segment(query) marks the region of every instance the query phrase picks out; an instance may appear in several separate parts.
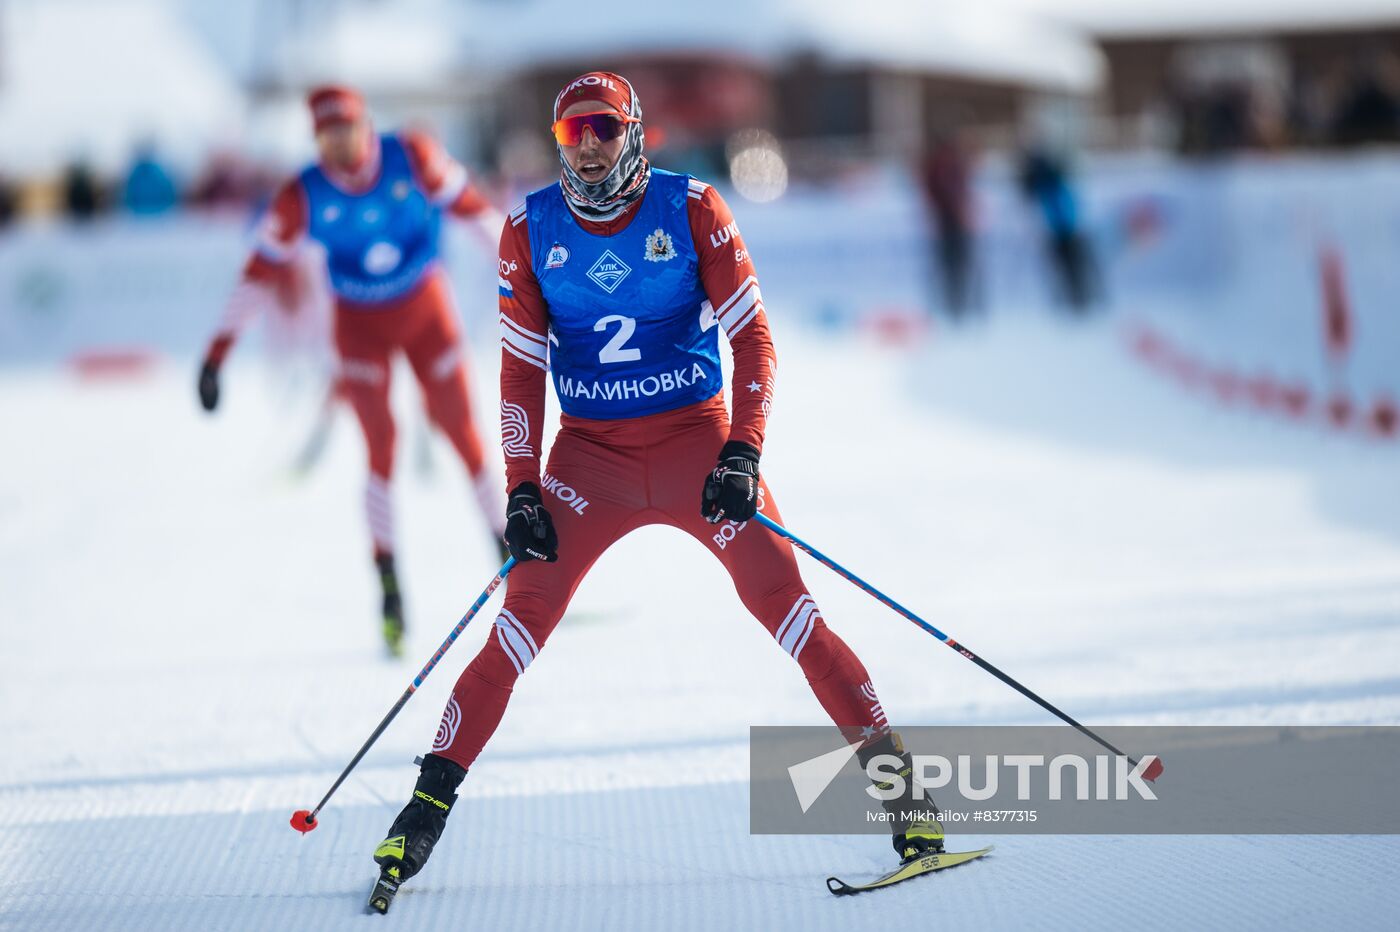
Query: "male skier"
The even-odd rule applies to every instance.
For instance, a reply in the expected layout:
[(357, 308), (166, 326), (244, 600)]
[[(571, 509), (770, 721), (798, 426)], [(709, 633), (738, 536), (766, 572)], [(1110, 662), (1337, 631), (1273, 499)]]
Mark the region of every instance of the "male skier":
[[(911, 760), (893, 736), (865, 667), (824, 621), (799, 574), (790, 545), (750, 521), (758, 509), (780, 521), (773, 497), (759, 475), (759, 458), (774, 388), (775, 358), (753, 263), (729, 208), (711, 185), (651, 167), (643, 154), (642, 110), (632, 86), (618, 74), (591, 71), (566, 85), (555, 100), (553, 128), (561, 165), (560, 182), (531, 194), (509, 214), (501, 239), (502, 432), (509, 490), (506, 541), (518, 561), (492, 636), (458, 679), (411, 798), (374, 854), (382, 873), (373, 901), (386, 907), (398, 884), (422, 869), (445, 825), (462, 780), (502, 718), (514, 684), (542, 648), (584, 575), (607, 547), (635, 528), (667, 524), (697, 537), (726, 567), (744, 604), (799, 665), (828, 715), (849, 739), (861, 741), (862, 764), (877, 754), (896, 754), (910, 790)], [(905, 860), (943, 848), (942, 826), (933, 819), (894, 824), (895, 848)], [(551, 372), (563, 415), (545, 473), (539, 467), (547, 372)], [(734, 358), (732, 423), (725, 406), (717, 338), (719, 328), (729, 337)], [(908, 797), (885, 803), (892, 811), (911, 809)]]
[(339, 358), (338, 389), (353, 407), (366, 439), (369, 473), (364, 501), (382, 592), (383, 633), (389, 652), (399, 655), (406, 626), (394, 559), (394, 522), (389, 490), (394, 462), (395, 426), (389, 402), (392, 355), (402, 350), (422, 388), (429, 417), (448, 438), (464, 462), (493, 540), (500, 541), (503, 532), (497, 487), (486, 468), (483, 448), (471, 411), (465, 356), (448, 284), (439, 264), (438, 238), (442, 212), (494, 224), (501, 216), (469, 181), (466, 170), (422, 132), (376, 135), (361, 94), (343, 86), (326, 86), (308, 95), (320, 160), (281, 185), (261, 226), (257, 242), (202, 365), (198, 388), (203, 408), (213, 412), (219, 400), (219, 370), (243, 325), (272, 299), (271, 293), (304, 239), (316, 239), (326, 250), (330, 284), (335, 296), (334, 343)]

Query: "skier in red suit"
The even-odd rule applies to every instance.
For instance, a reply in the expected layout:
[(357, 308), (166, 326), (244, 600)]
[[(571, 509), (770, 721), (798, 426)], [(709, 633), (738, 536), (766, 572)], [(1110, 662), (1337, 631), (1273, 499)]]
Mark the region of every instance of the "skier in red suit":
[[(750, 520), (757, 511), (782, 520), (758, 466), (775, 386), (775, 357), (755, 267), (731, 211), (713, 186), (652, 167), (642, 154), (641, 108), (630, 83), (616, 74), (592, 71), (568, 84), (555, 100), (553, 126), (561, 160), (561, 182), (530, 195), (509, 214), (501, 239), (502, 430), (509, 494), (506, 540), (517, 561), (492, 637), (460, 675), (413, 794), (376, 853), (382, 883), (397, 884), (422, 868), (442, 830), (461, 781), (502, 719), (515, 682), (545, 645), (584, 575), (608, 546), (638, 527), (662, 523), (693, 535), (725, 566), (743, 603), (798, 665), (828, 716), (866, 754), (901, 754), (864, 665), (826, 623), (801, 578), (790, 545)], [(942, 829), (936, 820), (896, 826), (896, 848), (905, 856), (942, 847)], [(540, 462), (547, 373), (552, 376), (563, 414), (545, 470)], [(725, 401), (716, 340), (721, 328), (733, 348), (732, 420)]]
[(382, 588), (384, 636), (392, 654), (401, 651), (405, 615), (394, 562), (394, 522), (389, 490), (394, 465), (395, 425), (390, 406), (391, 362), (396, 352), (404, 353), (421, 387), (430, 419), (447, 437), (463, 460), (493, 540), (501, 540), (500, 500), (472, 414), (464, 349), (448, 285), (439, 263), (438, 238), (442, 212), (492, 225), (501, 216), (469, 181), (466, 170), (429, 137), (418, 132), (376, 135), (362, 97), (350, 88), (331, 86), (313, 90), (309, 98), (320, 159), (280, 187), (261, 225), (256, 246), (227, 305), (224, 319), (206, 354), (198, 385), (204, 409), (213, 411), (219, 400), (219, 370), (243, 325), (267, 303), (299, 246), (309, 237), (326, 249), (330, 284), (335, 297), (334, 342), (339, 361), (338, 391), (352, 405), (366, 440), (369, 470), (365, 507)]

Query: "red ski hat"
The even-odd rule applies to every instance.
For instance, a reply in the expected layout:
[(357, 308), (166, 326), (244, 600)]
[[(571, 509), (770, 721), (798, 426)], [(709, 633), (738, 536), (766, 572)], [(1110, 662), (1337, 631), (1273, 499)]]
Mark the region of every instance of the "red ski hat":
[(308, 96), (308, 105), (312, 114), (314, 129), (317, 132), (326, 127), (337, 123), (356, 122), (364, 118), (366, 114), (365, 100), (359, 92), (349, 87), (338, 85), (329, 85), (313, 89)]
[(640, 117), (640, 112), (636, 105), (636, 96), (630, 83), (618, 74), (604, 71), (592, 71), (579, 76), (565, 85), (556, 98), (553, 110), (553, 120), (557, 122), (565, 109), (580, 101), (595, 101), (622, 114)]

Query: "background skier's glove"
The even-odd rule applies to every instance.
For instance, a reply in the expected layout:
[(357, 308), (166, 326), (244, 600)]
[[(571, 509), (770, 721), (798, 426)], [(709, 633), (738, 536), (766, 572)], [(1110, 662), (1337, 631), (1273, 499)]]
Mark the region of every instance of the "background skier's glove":
[(232, 346), (233, 340), (231, 335), (224, 333), (216, 337), (208, 348), (199, 375), (197, 386), (201, 405), (205, 411), (211, 412), (216, 409), (220, 395), (219, 371), (224, 360)]
[(702, 494), (701, 515), (713, 525), (725, 519), (739, 522), (749, 521), (756, 512), (758, 503), (759, 453), (754, 447), (740, 441), (729, 441), (721, 449), (716, 467), (706, 477)]
[(208, 412), (214, 411), (218, 403), (220, 390), (218, 365), (211, 361), (205, 361), (201, 368), (198, 380), (198, 392), (200, 401), (204, 410)]
[(526, 482), (519, 485), (510, 494), (507, 507), (507, 521), (504, 538), (511, 554), (517, 561), (541, 560), (547, 562), (556, 562), (558, 539), (549, 513), (543, 507), (539, 488), (533, 483)]

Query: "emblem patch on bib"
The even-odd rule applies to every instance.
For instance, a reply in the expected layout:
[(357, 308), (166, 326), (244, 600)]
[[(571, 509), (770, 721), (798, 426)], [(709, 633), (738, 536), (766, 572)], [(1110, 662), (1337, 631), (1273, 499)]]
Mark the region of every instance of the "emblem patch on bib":
[(677, 254), (673, 244), (672, 237), (661, 228), (657, 228), (654, 232), (647, 237), (645, 245), (645, 257), (647, 261), (656, 262), (662, 262), (675, 258)]
[(560, 268), (568, 261), (570, 254), (569, 250), (562, 244), (556, 243), (551, 246), (546, 256), (545, 269), (551, 269)]
[(608, 293), (613, 293), (625, 278), (630, 274), (631, 270), (625, 263), (610, 250), (606, 250), (603, 254), (585, 274)]

